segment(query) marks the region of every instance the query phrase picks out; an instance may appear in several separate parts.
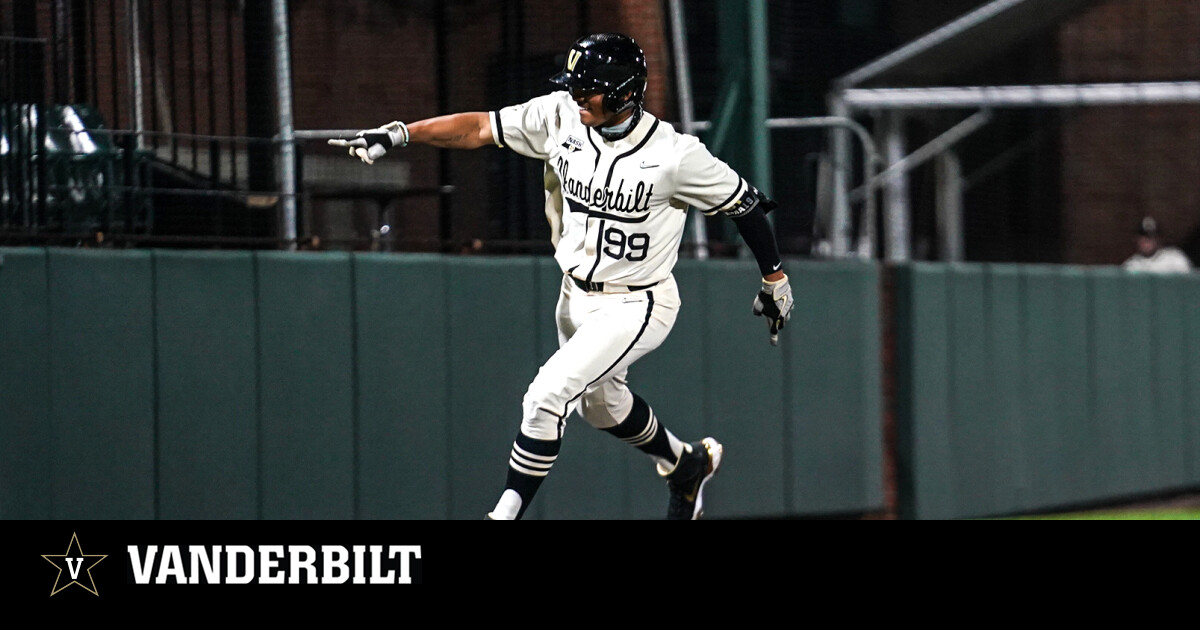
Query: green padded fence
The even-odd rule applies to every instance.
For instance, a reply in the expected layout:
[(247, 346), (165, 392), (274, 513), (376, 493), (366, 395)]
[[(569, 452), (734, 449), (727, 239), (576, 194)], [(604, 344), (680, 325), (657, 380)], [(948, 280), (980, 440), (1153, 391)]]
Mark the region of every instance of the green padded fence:
[(383, 254), (362, 254), (354, 257), (355, 297), (355, 343), (357, 363), (357, 402), (360, 448), (358, 455), (360, 517), (367, 518), (406, 519), (448, 519), (450, 501), (449, 454), (450, 363), (446, 266), (440, 256), (395, 256)]
[[(332, 519), (479, 519), (493, 504), (503, 485), (509, 449), (519, 426), (522, 394), (542, 362), (558, 347), (552, 316), (563, 278), (552, 259), (289, 253), (0, 249), (0, 517), (9, 518)], [(684, 304), (674, 331), (663, 346), (630, 369), (631, 385), (650, 402), (659, 418), (686, 440), (715, 434), (727, 445), (727, 460), (705, 503), (712, 517), (768, 517), (876, 511), (883, 509), (879, 342), (878, 269), (869, 263), (791, 263), (797, 310), (778, 347), (768, 346), (764, 322), (749, 315), (758, 275), (752, 262), (684, 261), (676, 271)], [(575, 417), (569, 419), (562, 454), (528, 516), (535, 518), (662, 518), (666, 490), (647, 457)]]
[(265, 518), (280, 519), (313, 518), (352, 518), (355, 513), (355, 463), (356, 441), (353, 278), (349, 254), (308, 255), (272, 252), (257, 254), (258, 356), (261, 515)]
[(259, 449), (258, 403), (257, 304), (254, 255), (248, 253), (220, 252), (155, 252), (155, 321), (157, 393), (159, 516), (172, 519), (216, 518), (241, 519), (258, 517), (259, 482), (257, 460)]
[(54, 517), (53, 502), (54, 439), (50, 411), (51, 402), (49, 299), (46, 252), (40, 249), (1, 249), (0, 254), (0, 516), (46, 519)]
[(1200, 486), (1200, 406), (1200, 277), (1192, 275), (1158, 276), (1131, 274), (1117, 268), (1083, 268), (1038, 266), (913, 264), (896, 270), (897, 336), (897, 396), (901, 514), (917, 518), (960, 518), (1037, 511)]

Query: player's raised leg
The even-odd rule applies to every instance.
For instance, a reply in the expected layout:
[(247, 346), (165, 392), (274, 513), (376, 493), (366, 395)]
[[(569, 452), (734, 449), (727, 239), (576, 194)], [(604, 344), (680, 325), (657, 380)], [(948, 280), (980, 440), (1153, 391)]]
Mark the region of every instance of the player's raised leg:
[(661, 470), (672, 471), (685, 449), (683, 443), (660, 422), (647, 402), (627, 388), (626, 373), (622, 372), (590, 387), (581, 399), (580, 413), (591, 426), (604, 431), (649, 455)]
[(622, 372), (589, 388), (582, 398), (581, 413), (590, 424), (641, 450), (654, 460), (659, 474), (667, 480), (670, 493), (667, 518), (671, 520), (693, 520), (699, 517), (703, 509), (702, 493), (704, 486), (719, 468), (723, 454), (723, 446), (712, 437), (690, 444), (681, 442), (657, 417), (645, 400), (628, 389), (626, 374)]
[(672, 328), (678, 309), (678, 297), (672, 280), (668, 290), (657, 293), (649, 290), (626, 294), (588, 295), (575, 288), (565, 307), (574, 312), (575, 330), (560, 348), (541, 368), (524, 397), (522, 423), (510, 457), (505, 489), (490, 517), (494, 519), (514, 519), (522, 517), (534, 495), (556, 460), (566, 418), (588, 388), (617, 374), (623, 374), (631, 363), (660, 345)]

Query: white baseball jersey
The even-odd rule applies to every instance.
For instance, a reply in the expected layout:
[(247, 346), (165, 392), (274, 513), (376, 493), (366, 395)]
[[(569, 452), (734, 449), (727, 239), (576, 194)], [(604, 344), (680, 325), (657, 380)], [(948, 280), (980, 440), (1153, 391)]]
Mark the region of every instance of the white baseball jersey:
[(556, 215), (561, 218), (561, 234), (556, 233), (556, 259), (564, 272), (584, 281), (636, 286), (654, 284), (667, 278), (677, 261), (689, 205), (709, 214), (724, 211), (735, 217), (750, 211), (759, 202), (745, 181), (725, 163), (715, 158), (696, 137), (680, 133), (647, 112), (626, 137), (610, 142), (580, 121), (579, 108), (568, 92), (559, 91), (490, 113), (495, 144), (546, 161), (547, 214), (554, 230)]
[(1150, 258), (1137, 254), (1133, 255), (1123, 263), (1124, 268), (1132, 271), (1170, 273), (1185, 273), (1191, 270), (1190, 261), (1182, 251), (1173, 247), (1160, 247)]

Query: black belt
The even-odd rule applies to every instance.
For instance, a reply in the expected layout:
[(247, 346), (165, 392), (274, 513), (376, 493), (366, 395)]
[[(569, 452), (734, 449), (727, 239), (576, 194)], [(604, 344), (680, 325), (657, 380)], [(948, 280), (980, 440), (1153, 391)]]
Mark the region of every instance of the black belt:
[[(581, 280), (573, 276), (568, 276), (580, 289), (591, 292), (605, 292), (605, 283)], [(643, 290), (657, 285), (659, 281), (644, 285), (609, 285), (609, 292), (631, 292)]]

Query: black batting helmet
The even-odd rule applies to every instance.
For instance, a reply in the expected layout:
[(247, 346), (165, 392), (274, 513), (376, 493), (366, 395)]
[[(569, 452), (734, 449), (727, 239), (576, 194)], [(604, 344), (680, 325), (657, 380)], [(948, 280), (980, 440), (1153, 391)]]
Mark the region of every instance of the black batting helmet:
[(604, 94), (604, 109), (617, 113), (642, 104), (646, 90), (647, 65), (644, 53), (632, 38), (621, 34), (603, 33), (590, 35), (576, 41), (568, 51), (563, 70), (549, 79), (553, 82), (568, 89), (595, 90)]

